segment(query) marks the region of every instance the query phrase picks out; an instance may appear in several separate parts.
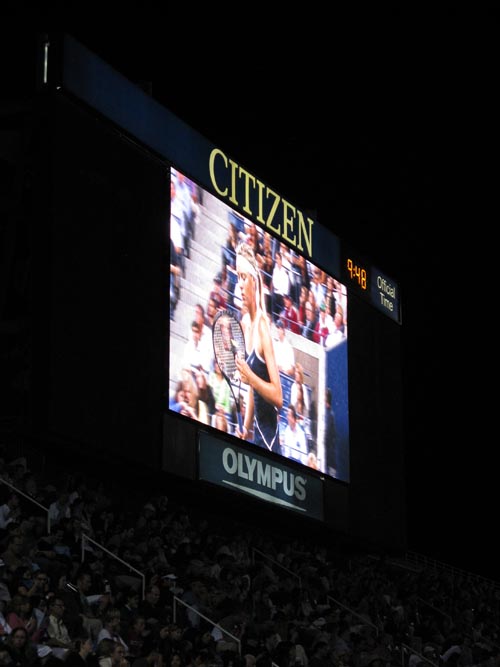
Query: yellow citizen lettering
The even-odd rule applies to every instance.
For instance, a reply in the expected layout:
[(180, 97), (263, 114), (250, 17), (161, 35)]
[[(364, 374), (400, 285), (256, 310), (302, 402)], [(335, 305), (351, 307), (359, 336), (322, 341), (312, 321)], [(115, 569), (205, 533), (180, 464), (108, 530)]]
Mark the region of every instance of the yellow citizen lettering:
[(236, 183), (238, 167), (237, 163), (230, 159), (229, 161), (231, 170), (231, 187), (229, 199), (233, 204), (238, 205), (238, 201), (236, 197)]
[[(313, 230), (312, 230), (314, 222), (310, 217), (305, 222), (303, 213), (299, 209), (297, 212), (299, 223), (299, 241), (297, 245), (298, 249), (302, 252), (304, 248), (302, 241), (304, 240), (306, 245), (307, 253), (309, 257), (312, 257), (312, 238)], [(307, 221), (307, 227), (305, 226)]]
[[(283, 199), (282, 198), (283, 210), (283, 229), (282, 236), (290, 245), (297, 246), (295, 234), (293, 232), (293, 226), (295, 217), (296, 209), (290, 203)], [(288, 235), (290, 230), (292, 232), (292, 236)]]
[(222, 197), (227, 197), (228, 192), (227, 188), (223, 190), (218, 186), (215, 175), (215, 160), (217, 156), (221, 157), (225, 168), (227, 168), (227, 159), (223, 152), (219, 149), (216, 148), (211, 151), (209, 159), (209, 169), (210, 179), (215, 191)]
[(266, 194), (269, 199), (269, 196), (274, 197), (274, 201), (271, 207), (269, 214), (265, 223), (267, 227), (273, 230), (277, 234), (281, 235), (281, 231), (280, 226), (276, 227), (273, 227), (273, 221), (278, 207), (280, 202), (280, 196), (275, 192), (269, 188), (266, 188)]
[[(256, 221), (279, 236), (290, 245), (312, 257), (313, 235), (313, 220), (291, 204), (245, 169), (229, 158), (220, 149), (216, 148), (211, 151), (209, 158), (209, 170), (210, 180), (216, 193), (249, 216), (254, 217)], [(217, 182), (216, 171), (223, 181), (230, 184), (224, 187)], [(242, 199), (241, 204), (238, 200), (238, 196)], [(257, 207), (256, 211), (251, 209)]]
[(263, 198), (265, 186), (260, 180), (257, 180), (258, 209), (256, 219), (256, 220), (263, 225), (265, 225), (265, 220), (263, 216)]
[(243, 209), (247, 214), (251, 215), (252, 211), (250, 207), (250, 182), (253, 188), (255, 188), (256, 178), (251, 174), (240, 166), (239, 169), (240, 176), (244, 178), (244, 198)]

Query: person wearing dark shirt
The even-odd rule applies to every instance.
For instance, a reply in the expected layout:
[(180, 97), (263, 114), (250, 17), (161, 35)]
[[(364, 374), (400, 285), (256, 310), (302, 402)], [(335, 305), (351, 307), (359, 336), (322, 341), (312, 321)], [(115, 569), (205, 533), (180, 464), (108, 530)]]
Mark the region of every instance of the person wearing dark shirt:
[(99, 610), (94, 610), (90, 603), (88, 598), (92, 584), (92, 575), (85, 570), (81, 570), (78, 575), (76, 581), (76, 587), (68, 588), (64, 591), (60, 591), (60, 595), (65, 605), (65, 612), (63, 618), (65, 624), (71, 636), (89, 634), (93, 640), (96, 640), (99, 633), (102, 628), (102, 621), (99, 615), (99, 611), (104, 611), (105, 602), (109, 600), (109, 596), (105, 595), (100, 596)]
[(159, 586), (155, 584), (151, 584), (146, 590), (144, 599), (138, 608), (138, 615), (142, 616), (146, 621), (146, 626), (148, 629), (155, 630), (166, 624), (167, 620), (167, 608), (160, 602), (161, 592)]
[(29, 639), (27, 631), (24, 627), (20, 626), (12, 630), (11, 634), (6, 638), (3, 644), (11, 657), (13, 667), (38, 667), (42, 663), (38, 656), (35, 644)]
[(64, 660), (65, 665), (69, 667), (96, 667), (98, 663), (93, 651), (93, 644), (91, 639), (87, 637), (77, 638), (74, 642), (74, 647), (68, 654)]
[(317, 322), (316, 314), (312, 305), (308, 300), (304, 305), (305, 315), (305, 321), (302, 328), (301, 332), (303, 336), (309, 340), (314, 340), (315, 329)]

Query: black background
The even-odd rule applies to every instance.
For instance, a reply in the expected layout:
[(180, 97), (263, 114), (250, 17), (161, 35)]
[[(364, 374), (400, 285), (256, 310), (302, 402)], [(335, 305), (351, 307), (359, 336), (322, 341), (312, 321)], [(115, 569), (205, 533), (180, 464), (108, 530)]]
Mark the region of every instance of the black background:
[(94, 27), (83, 29), (85, 11), (70, 17), (54, 7), (35, 16), (25, 32), (20, 17), (17, 23), (28, 49), (34, 26), (67, 30), (131, 80), (149, 87), (154, 97), (301, 208), (313, 211), (318, 221), (349, 242), (401, 285), (403, 310), (404, 448), (406, 454), (410, 547), (446, 561), (498, 579), (496, 559), (496, 430), (490, 427), (495, 391), (494, 357), (489, 352), (488, 332), (495, 328), (495, 303), (487, 286), (495, 268), (481, 259), (495, 225), (496, 206), (488, 211), (485, 203), (494, 201), (488, 168), (492, 155), (490, 123), (491, 17), (460, 13), (460, 9), (431, 15), (405, 16), (387, 10), (384, 16), (343, 19), (317, 15), (296, 16), (274, 26), (263, 13), (250, 25), (215, 16), (204, 23), (187, 13), (162, 19), (149, 10), (103, 25), (89, 9)]

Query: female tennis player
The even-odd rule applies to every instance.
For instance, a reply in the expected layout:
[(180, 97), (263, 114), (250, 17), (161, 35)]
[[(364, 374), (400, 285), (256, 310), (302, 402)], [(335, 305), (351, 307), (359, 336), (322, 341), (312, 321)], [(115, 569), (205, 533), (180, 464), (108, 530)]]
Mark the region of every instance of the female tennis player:
[(237, 430), (237, 436), (280, 454), (278, 423), (278, 411), (282, 408), (283, 400), (281, 382), (275, 356), (268, 315), (266, 313), (262, 279), (255, 255), (252, 248), (244, 242), (237, 247), (236, 260), (236, 267), (243, 305), (248, 313), (248, 322), (244, 330), (247, 358), (238, 357), (236, 363), (242, 382), (249, 386), (247, 407), (243, 427)]

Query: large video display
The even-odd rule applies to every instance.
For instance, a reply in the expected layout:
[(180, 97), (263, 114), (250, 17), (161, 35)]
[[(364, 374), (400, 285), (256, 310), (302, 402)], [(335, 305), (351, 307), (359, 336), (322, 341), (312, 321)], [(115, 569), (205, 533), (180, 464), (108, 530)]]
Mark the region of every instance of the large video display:
[(345, 482), (349, 481), (348, 327), (348, 305), (345, 285), (265, 229), (237, 212), (177, 170), (171, 168), (169, 242), (170, 250), (169, 404), (168, 410), (291, 461)]

